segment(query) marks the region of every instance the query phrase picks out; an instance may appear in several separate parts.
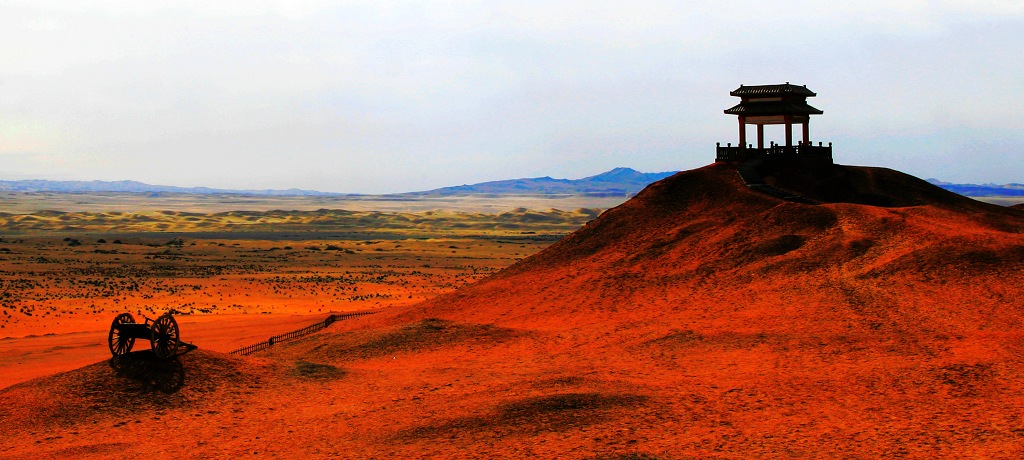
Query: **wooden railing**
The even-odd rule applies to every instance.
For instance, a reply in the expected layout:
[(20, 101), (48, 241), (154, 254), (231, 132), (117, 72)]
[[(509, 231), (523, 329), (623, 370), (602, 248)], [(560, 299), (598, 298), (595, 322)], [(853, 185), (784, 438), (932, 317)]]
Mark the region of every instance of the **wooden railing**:
[(338, 320), (358, 316), (366, 315), (376, 313), (375, 311), (366, 311), (364, 312), (359, 312), (339, 314), (333, 314), (329, 316), (323, 321), (311, 325), (301, 329), (272, 337), (265, 341), (257, 343), (231, 351), (229, 354), (238, 355), (247, 355), (268, 349), (278, 343), (302, 337), (326, 328)]
[(773, 145), (766, 148), (754, 148), (750, 146), (745, 147), (728, 145), (722, 147), (720, 143), (716, 144), (716, 161), (742, 161), (770, 156), (790, 156), (813, 157), (827, 159), (830, 163), (832, 160), (832, 144), (822, 145), (819, 141), (819, 145), (808, 144), (804, 144), (793, 146)]

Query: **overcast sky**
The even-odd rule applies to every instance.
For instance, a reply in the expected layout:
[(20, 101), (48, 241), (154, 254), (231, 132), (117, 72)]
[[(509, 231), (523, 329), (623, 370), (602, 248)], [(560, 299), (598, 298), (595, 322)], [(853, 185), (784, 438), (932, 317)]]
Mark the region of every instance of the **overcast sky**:
[[(741, 84), (796, 83), (819, 93), (808, 102), (825, 112), (811, 120), (811, 141), (833, 142), (838, 163), (892, 167), (917, 176), (957, 182), (1024, 182), (1021, 105), (1024, 101), (1024, 1), (740, 1), (599, 2), (263, 1), (0, 1), (0, 179), (133, 180), (168, 185), (237, 188), (300, 188), (339, 192), (400, 192), (518, 177), (580, 178), (623, 165), (647, 172), (692, 169), (713, 162), (715, 142), (737, 142), (736, 119), (721, 112), (738, 101), (727, 94)], [(782, 127), (768, 126), (768, 140), (783, 140)]]

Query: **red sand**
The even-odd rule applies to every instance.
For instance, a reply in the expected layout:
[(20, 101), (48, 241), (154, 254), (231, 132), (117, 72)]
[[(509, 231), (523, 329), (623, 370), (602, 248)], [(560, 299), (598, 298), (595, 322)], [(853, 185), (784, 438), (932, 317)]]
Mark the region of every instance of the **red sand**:
[[(168, 394), (159, 390), (178, 373), (140, 360), (142, 371), (118, 373), (106, 362), (0, 389), (0, 456), (10, 458), (123, 456), (127, 455), (413, 457), (667, 458), (811, 457), (816, 458), (1019, 458), (1024, 455), (1024, 291), (1024, 212), (975, 203), (891, 170), (847, 168), (810, 187), (806, 178), (771, 176), (776, 184), (831, 203), (814, 206), (781, 201), (745, 188), (730, 164), (717, 164), (664, 179), (550, 248), (478, 283), (425, 302), (337, 323), (327, 330), (247, 359), (202, 350), (182, 357), (183, 387)], [(898, 208), (855, 204), (881, 198)]]
[(139, 322), (175, 309), (184, 339), (212, 351), (226, 352), (322, 320), (330, 313), (370, 310), (389, 306), (414, 304), (483, 277), (549, 245), (542, 238), (514, 233), (498, 237), (451, 236), (438, 238), (368, 239), (366, 235), (343, 241), (318, 239), (331, 236), (333, 232), (306, 233), (310, 241), (281, 240), (280, 234), (228, 234), (236, 239), (174, 238), (167, 236), (73, 234), (75, 238), (50, 235), (0, 238), (0, 356), (0, 389), (42, 375), (74, 369), (107, 356), (106, 336), (114, 316), (129, 311)]
[[(19, 382), (76, 368), (110, 358), (106, 334), (103, 330), (0, 339), (0, 368), (5, 370), (0, 376), (0, 389)], [(299, 329), (324, 319), (325, 314), (309, 315), (222, 315), (212, 316), (193, 316), (177, 317), (183, 341), (202, 344), (204, 349), (225, 353), (288, 331)], [(145, 350), (150, 346), (141, 340), (133, 350)]]

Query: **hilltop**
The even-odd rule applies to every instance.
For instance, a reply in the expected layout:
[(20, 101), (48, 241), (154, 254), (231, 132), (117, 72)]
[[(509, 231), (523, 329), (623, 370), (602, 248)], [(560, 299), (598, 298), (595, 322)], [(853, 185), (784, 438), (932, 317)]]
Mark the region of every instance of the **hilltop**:
[(322, 332), (244, 359), (209, 353), (184, 357), (184, 387), (169, 394), (137, 388), (137, 379), (100, 364), (0, 390), (0, 425), (4, 457), (74, 456), (97, 457), (186, 450), (196, 456), (256, 455), (390, 457), (679, 458), (820, 457), (1020, 457), (1024, 429), (1024, 304), (1024, 212), (973, 201), (894, 170), (844, 166), (804, 169), (766, 163), (758, 172), (767, 183), (820, 204), (787, 201), (746, 187), (733, 164), (719, 163), (664, 178), (545, 250), (474, 284), (429, 301), (340, 322)]

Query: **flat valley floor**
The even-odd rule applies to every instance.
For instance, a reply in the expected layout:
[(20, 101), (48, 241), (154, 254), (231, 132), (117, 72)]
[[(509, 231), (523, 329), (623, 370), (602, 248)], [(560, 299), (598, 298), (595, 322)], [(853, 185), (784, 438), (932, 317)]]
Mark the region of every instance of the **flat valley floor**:
[[(214, 214), (201, 212), (204, 202), (179, 211), (98, 211), (98, 197), (80, 197), (82, 212), (45, 211), (0, 215), (0, 349), (0, 389), (37, 377), (73, 369), (108, 358), (107, 334), (114, 316), (127, 311), (139, 321), (173, 311), (180, 326), (182, 339), (208, 351), (227, 352), (322, 320), (330, 314), (374, 310), (413, 304), (472, 282), (535, 253), (598, 215), (598, 209), (537, 212), (523, 209), (497, 214), (444, 211), (396, 212), (322, 210), (314, 211), (222, 211)], [(155, 205), (121, 197), (120, 202), (147, 208)], [(282, 203), (267, 201), (258, 208)], [(140, 341), (134, 347), (149, 347)]]

